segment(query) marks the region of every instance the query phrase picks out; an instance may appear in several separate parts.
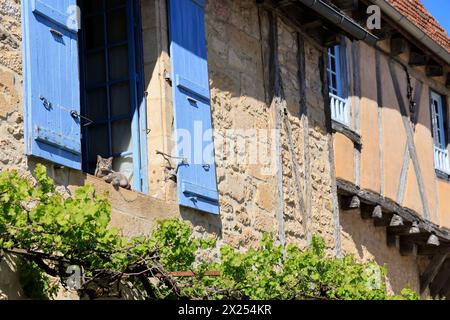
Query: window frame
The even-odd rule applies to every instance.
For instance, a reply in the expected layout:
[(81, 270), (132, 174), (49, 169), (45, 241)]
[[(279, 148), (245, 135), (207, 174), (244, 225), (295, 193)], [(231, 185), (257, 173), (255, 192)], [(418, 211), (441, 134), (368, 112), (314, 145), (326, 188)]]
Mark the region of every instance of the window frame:
[[(348, 68), (349, 64), (348, 59), (346, 43), (346, 39), (343, 35), (338, 43), (328, 48), (327, 49), (327, 68), (326, 66), (328, 87), (330, 99), (330, 105), (332, 122), (336, 122), (350, 129), (352, 125), (352, 114), (349, 96), (350, 91), (349, 86), (349, 72)], [(333, 83), (333, 75), (335, 78), (336, 84)], [(333, 55), (330, 50), (335, 50)], [(334, 64), (335, 70), (332, 68), (334, 60)], [(334, 114), (338, 112), (338, 116)]]
[[(447, 143), (446, 131), (445, 124), (445, 117), (443, 101), (443, 96), (431, 89), (430, 94), (430, 100), (432, 111), (433, 137), (433, 141), (434, 145), (442, 149), (446, 149)], [(436, 106), (438, 110), (436, 111)]]
[[(431, 123), (431, 131), (433, 142), (433, 150), (434, 166), (438, 177), (444, 177), (449, 180), (450, 176), (450, 154), (448, 146), (449, 141), (448, 112), (447, 97), (437, 91), (430, 88), (429, 100)], [(445, 161), (441, 166), (439, 163)]]
[[(106, 15), (106, 11), (113, 11), (125, 9), (127, 14), (127, 31), (128, 39), (125, 43), (129, 49), (128, 58), (128, 75), (127, 79), (114, 80), (105, 79), (106, 86), (111, 86), (129, 81), (130, 107), (130, 112), (129, 117), (131, 128), (131, 150), (125, 151), (119, 154), (111, 154), (110, 156), (125, 158), (131, 156), (133, 159), (133, 178), (134, 182), (132, 186), (133, 190), (139, 192), (148, 193), (147, 168), (147, 132), (145, 88), (143, 59), (142, 26), (140, 8), (140, 2), (136, 0), (125, 1), (125, 5), (119, 5), (94, 14)], [(82, 28), (79, 32), (79, 46), (81, 101), (81, 112), (84, 117), (88, 115), (86, 95), (87, 85), (85, 69), (86, 65), (86, 42), (85, 29)], [(93, 169), (88, 167), (88, 132), (86, 126), (82, 126), (81, 130), (82, 136), (82, 168), (83, 172), (91, 172)], [(106, 90), (108, 110), (108, 120), (107, 118), (109, 151), (113, 153), (114, 148), (112, 140), (112, 123), (121, 121), (121, 118), (115, 118), (111, 116), (110, 89)], [(107, 43), (107, 35), (105, 35), (103, 51), (116, 45)], [(104, 28), (106, 31), (106, 21), (103, 21)], [(76, 2), (80, 4), (79, 0)]]

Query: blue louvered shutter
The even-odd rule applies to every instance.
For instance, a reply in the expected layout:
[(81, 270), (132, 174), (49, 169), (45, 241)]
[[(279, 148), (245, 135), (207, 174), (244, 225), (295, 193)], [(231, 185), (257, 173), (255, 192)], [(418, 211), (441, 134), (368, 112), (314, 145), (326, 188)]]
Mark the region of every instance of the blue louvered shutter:
[(80, 100), (77, 33), (78, 29), (75, 9), (76, 0), (22, 0), (23, 10), (22, 14), (23, 26), (24, 70), (25, 102), (25, 127), (26, 153), (61, 165), (76, 169), (81, 169), (81, 136), (79, 115), (80, 111)]
[(175, 126), (177, 138), (177, 156), (184, 160), (179, 160), (179, 164), (177, 176), (179, 204), (183, 206), (214, 214), (219, 213), (216, 173), (211, 125), (211, 111), (206, 48), (204, 13), (204, 0), (170, 0), (169, 6), (171, 43), (172, 77), (175, 115)]

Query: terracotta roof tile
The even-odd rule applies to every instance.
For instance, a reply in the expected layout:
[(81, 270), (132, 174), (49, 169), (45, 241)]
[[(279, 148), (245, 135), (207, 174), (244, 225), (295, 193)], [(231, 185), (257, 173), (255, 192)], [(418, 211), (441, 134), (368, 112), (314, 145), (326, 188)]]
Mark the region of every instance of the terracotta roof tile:
[(390, 4), (409, 20), (417, 26), (441, 46), (450, 52), (450, 38), (445, 30), (428, 11), (421, 2), (420, 0), (386, 0)]

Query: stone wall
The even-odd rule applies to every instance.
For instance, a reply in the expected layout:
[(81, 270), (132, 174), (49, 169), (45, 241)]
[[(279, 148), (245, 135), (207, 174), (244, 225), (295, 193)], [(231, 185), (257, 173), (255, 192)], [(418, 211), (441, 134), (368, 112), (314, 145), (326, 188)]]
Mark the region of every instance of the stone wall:
[(18, 0), (0, 0), (0, 165), (1, 169), (13, 167), (24, 167), (25, 161), (23, 154), (24, 147), (23, 140), (23, 120), (21, 103), (23, 94), (22, 91), (21, 39), (20, 4)]
[[(222, 228), (222, 240), (239, 248), (244, 248), (257, 244), (264, 232), (271, 232), (279, 236), (278, 199), (278, 182), (276, 174), (274, 147), (277, 137), (270, 131), (276, 128), (275, 107), (271, 98), (273, 92), (268, 78), (270, 59), (269, 21), (267, 12), (257, 7), (253, 0), (239, 1), (207, 1), (206, 12), (206, 29), (208, 48), (208, 60), (212, 98), (213, 126), (216, 131), (218, 185), (220, 196), (221, 220), (217, 222)], [(305, 215), (309, 214), (311, 233), (324, 235), (330, 249), (334, 249), (336, 243), (332, 207), (331, 172), (329, 158), (329, 137), (325, 129), (324, 103), (319, 72), (319, 62), (322, 51), (305, 40), (306, 80), (306, 98), (309, 120), (305, 122), (300, 113), (300, 84), (298, 70), (297, 32), (279, 19), (277, 25), (278, 35), (278, 56), (289, 124), (282, 119), (281, 131), (282, 197), (284, 233), (287, 242), (305, 246), (307, 242)], [(254, 129), (267, 133), (267, 141), (259, 141), (258, 147), (271, 152), (270, 163), (253, 163), (249, 161), (234, 161), (243, 153), (248, 156), (250, 150), (248, 145), (243, 149), (236, 149), (234, 154), (223, 152), (229, 146), (222, 144), (223, 138), (233, 133), (236, 141), (240, 138), (251, 142), (251, 132), (242, 132), (242, 130)], [(310, 200), (306, 201), (306, 212), (302, 212), (297, 191), (299, 188), (303, 199), (308, 188), (312, 189)], [(307, 169), (305, 162), (306, 157), (312, 158)], [(226, 153), (226, 159), (220, 156)]]

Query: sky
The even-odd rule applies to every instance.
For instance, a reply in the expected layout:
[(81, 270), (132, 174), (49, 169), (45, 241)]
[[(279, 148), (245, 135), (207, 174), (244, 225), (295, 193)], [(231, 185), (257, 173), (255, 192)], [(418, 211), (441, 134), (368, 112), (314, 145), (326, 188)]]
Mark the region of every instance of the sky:
[(430, 13), (434, 16), (441, 26), (443, 26), (446, 30), (448, 35), (449, 34), (450, 36), (450, 1), (448, 0), (421, 0), (421, 1)]

